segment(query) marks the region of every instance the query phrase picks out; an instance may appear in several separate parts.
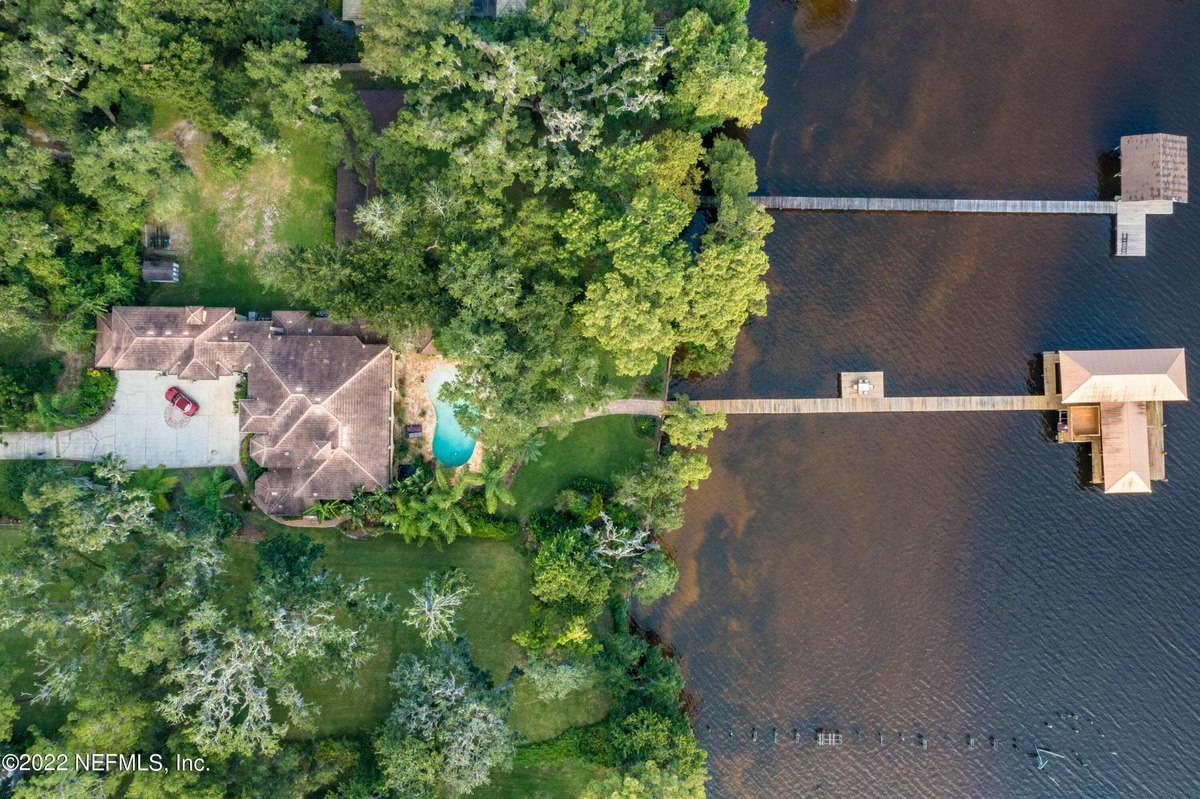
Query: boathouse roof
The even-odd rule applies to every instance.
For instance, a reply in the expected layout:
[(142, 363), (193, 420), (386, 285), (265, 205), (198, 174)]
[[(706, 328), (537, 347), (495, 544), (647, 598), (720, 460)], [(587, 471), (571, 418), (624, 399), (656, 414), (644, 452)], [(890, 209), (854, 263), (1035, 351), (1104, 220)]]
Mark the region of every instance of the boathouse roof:
[(1117, 403), (1159, 401), (1182, 401), (1187, 399), (1185, 356), (1183, 348), (1169, 349), (1100, 350), (1086, 351), (1060, 351), (1060, 372), (1063, 403)]
[(1104, 403), (1100, 404), (1104, 489), (1105, 493), (1147, 493), (1151, 491), (1151, 475), (1146, 402), (1127, 402), (1123, 403)]
[(1167, 200), (1186, 203), (1188, 199), (1188, 175), (1187, 140), (1184, 136), (1157, 133), (1122, 137), (1120, 141), (1121, 167), (1121, 200), (1132, 202), (1159, 200)]

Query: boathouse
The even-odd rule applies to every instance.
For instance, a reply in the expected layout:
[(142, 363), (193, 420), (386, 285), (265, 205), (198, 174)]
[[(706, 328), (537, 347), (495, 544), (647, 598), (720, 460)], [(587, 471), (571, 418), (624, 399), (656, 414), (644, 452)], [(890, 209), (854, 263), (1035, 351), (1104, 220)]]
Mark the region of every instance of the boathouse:
[(1121, 202), (1136, 202), (1162, 200), (1184, 203), (1188, 202), (1188, 176), (1187, 139), (1183, 136), (1159, 133), (1121, 137), (1120, 143), (1121, 165)]
[(1121, 171), (1121, 195), (1117, 199), (1114, 251), (1117, 256), (1144, 256), (1146, 252), (1146, 215), (1171, 215), (1174, 203), (1186, 203), (1188, 199), (1187, 137), (1161, 133), (1123, 136), (1120, 141)]
[(1165, 480), (1165, 458), (1162, 403), (1187, 400), (1185, 350), (1167, 349), (1064, 351), (1058, 353), (1057, 375), (1065, 417), (1059, 431), (1059, 441), (1090, 444), (1092, 453), (1092, 481), (1103, 485), (1105, 493), (1150, 493), (1152, 480)]

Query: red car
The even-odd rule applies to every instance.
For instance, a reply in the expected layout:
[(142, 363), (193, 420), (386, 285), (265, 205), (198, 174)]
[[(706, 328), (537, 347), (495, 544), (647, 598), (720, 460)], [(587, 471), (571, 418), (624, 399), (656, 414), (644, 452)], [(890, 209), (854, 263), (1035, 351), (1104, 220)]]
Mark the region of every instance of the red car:
[(165, 398), (169, 403), (177, 408), (189, 417), (195, 415), (199, 408), (198, 404), (193, 400), (188, 397), (177, 387), (171, 387), (166, 391)]

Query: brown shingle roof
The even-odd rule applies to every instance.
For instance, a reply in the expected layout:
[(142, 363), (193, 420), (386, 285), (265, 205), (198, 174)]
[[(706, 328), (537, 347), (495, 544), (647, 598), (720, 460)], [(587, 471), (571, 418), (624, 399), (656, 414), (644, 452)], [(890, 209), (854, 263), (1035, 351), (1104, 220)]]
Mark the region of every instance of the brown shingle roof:
[[(255, 484), (255, 495), (273, 514), (300, 515), (318, 499), (348, 499), (357, 487), (384, 487), (390, 480), (392, 427), (392, 352), (386, 345), (365, 343), (352, 326), (339, 325), (295, 311), (276, 312), (270, 321), (238, 321), (232, 309), (154, 308), (118, 308), (98, 320), (97, 365), (117, 369), (163, 371), (188, 379), (211, 379), (236, 372), (247, 373), (247, 397), (239, 403), (240, 431), (252, 435), (251, 456), (268, 470)], [(286, 330), (282, 335), (271, 332), (272, 324)]]
[(1120, 142), (1121, 164), (1121, 200), (1128, 201), (1170, 200), (1186, 203), (1188, 199), (1188, 174), (1187, 139), (1183, 136), (1157, 133), (1122, 137)]

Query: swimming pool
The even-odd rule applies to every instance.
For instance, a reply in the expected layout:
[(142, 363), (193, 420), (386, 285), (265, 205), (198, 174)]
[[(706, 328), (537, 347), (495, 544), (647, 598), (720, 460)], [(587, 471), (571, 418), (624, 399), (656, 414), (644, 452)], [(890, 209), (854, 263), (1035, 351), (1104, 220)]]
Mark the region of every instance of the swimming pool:
[(470, 458), (476, 445), (476, 440), (466, 433), (455, 417), (453, 407), (450, 403), (439, 400), (441, 386), (456, 379), (457, 369), (452, 365), (444, 365), (431, 372), (427, 381), (429, 394), (434, 404), (436, 419), (432, 448), (435, 459), (445, 466), (456, 467), (465, 464)]

